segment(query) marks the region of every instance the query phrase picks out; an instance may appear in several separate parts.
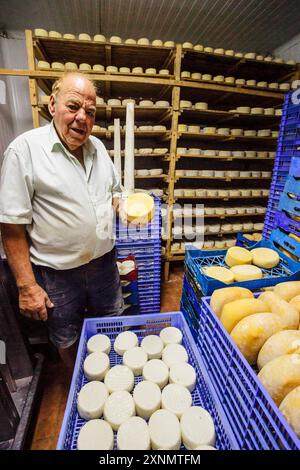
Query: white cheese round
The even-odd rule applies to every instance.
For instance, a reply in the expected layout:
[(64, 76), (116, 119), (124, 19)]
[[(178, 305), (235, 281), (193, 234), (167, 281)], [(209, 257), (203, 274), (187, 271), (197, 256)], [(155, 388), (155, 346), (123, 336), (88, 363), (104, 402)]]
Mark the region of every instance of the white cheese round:
[(103, 334), (96, 334), (89, 339), (87, 343), (87, 350), (89, 354), (95, 352), (102, 352), (108, 355), (109, 354), (111, 349), (111, 345), (110, 338), (107, 336)]
[(124, 352), (134, 347), (138, 346), (138, 339), (136, 334), (130, 331), (126, 331), (121, 333), (120, 333), (115, 340), (114, 347), (115, 352), (120, 355), (123, 356)]
[(140, 347), (135, 347), (131, 349), (126, 351), (125, 352), (123, 356), (123, 364), (132, 370), (133, 374), (136, 376), (141, 375), (144, 365), (147, 363), (148, 357), (147, 353)]
[(130, 417), (135, 416), (135, 408), (134, 401), (132, 396), (129, 392), (125, 391), (118, 391), (112, 393), (105, 402), (103, 415), (105, 420), (109, 423), (114, 431), (118, 430), (120, 425), (129, 419)]
[(106, 385), (109, 392), (110, 393), (118, 391), (126, 391), (131, 392), (134, 386), (134, 375), (131, 369), (124, 365), (116, 365), (109, 370), (106, 374), (104, 380), (105, 385)]
[(157, 410), (151, 417), (148, 424), (152, 448), (153, 449), (179, 450), (181, 445), (181, 439), (180, 426), (178, 418), (174, 414), (167, 410)]
[(92, 381), (83, 386), (78, 395), (77, 400), (77, 409), (80, 417), (86, 420), (96, 419), (102, 417), (105, 402), (109, 395), (107, 388), (103, 382), (96, 381)]
[(157, 384), (149, 381), (142, 381), (135, 386), (133, 393), (133, 397), (135, 404), (136, 410), (136, 414), (142, 418), (149, 419), (156, 410), (160, 409), (161, 403), (161, 390)]
[(170, 368), (169, 375), (169, 382), (181, 385), (187, 388), (191, 393), (194, 389), (196, 384), (196, 373), (194, 368), (189, 364), (184, 362), (182, 363), (177, 363), (173, 364)]
[(168, 344), (164, 349), (162, 355), (162, 361), (170, 368), (173, 364), (177, 363), (188, 362), (188, 355), (186, 350), (182, 345), (178, 344)]
[(101, 419), (97, 419), (86, 422), (80, 430), (77, 440), (77, 450), (113, 450), (114, 444), (114, 437), (112, 429), (110, 425), (105, 421)]
[(110, 367), (110, 363), (108, 355), (102, 352), (94, 352), (87, 356), (84, 362), (83, 368), (85, 377), (90, 381), (95, 380), (103, 380)]
[(117, 450), (151, 450), (150, 436), (148, 428), (146, 421), (139, 417), (131, 417), (125, 422), (120, 425), (117, 435)]
[(164, 344), (164, 345), (178, 343), (176, 344), (181, 344), (182, 342), (182, 333), (178, 328), (174, 327), (166, 327), (160, 331), (160, 335), (159, 335), (162, 340)]
[(192, 396), (190, 392), (184, 386), (176, 384), (169, 384), (163, 389), (161, 399), (162, 405), (162, 409), (166, 409), (170, 411), (176, 415), (180, 419), (184, 412), (192, 406)]
[(204, 408), (197, 406), (191, 406), (183, 415), (180, 422), (182, 438), (184, 444), (187, 449), (190, 450), (194, 449), (200, 445), (208, 445), (213, 446), (215, 442), (216, 437), (214, 424), (212, 418), (208, 412)]
[(162, 389), (168, 382), (169, 377), (169, 373), (167, 365), (161, 360), (157, 359), (152, 359), (146, 363), (143, 369), (143, 373), (142, 374), (145, 380), (148, 381), (152, 382), (156, 384)]
[(149, 360), (154, 359), (160, 359), (162, 355), (162, 353), (164, 346), (163, 342), (159, 336), (153, 335), (149, 335), (144, 338), (141, 343), (141, 348), (147, 353), (148, 357)]

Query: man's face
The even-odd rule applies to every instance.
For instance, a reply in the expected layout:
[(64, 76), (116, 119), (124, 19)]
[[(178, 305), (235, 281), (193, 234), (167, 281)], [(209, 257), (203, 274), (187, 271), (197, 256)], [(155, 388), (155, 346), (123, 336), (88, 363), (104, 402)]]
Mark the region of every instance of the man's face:
[(86, 142), (90, 135), (95, 121), (96, 105), (96, 95), (93, 87), (91, 83), (83, 77), (75, 75), (74, 76), (66, 77), (56, 98), (51, 95), (49, 106), (49, 110), (53, 118), (55, 126), (60, 138), (69, 150), (73, 151), (79, 148)]

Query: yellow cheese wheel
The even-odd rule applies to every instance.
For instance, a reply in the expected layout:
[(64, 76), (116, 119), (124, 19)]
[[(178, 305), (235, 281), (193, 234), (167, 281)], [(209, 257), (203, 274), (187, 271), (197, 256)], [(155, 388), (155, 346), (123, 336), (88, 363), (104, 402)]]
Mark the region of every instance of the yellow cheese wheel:
[(263, 312), (264, 313), (257, 313), (244, 318), (234, 327), (231, 333), (231, 337), (246, 359), (251, 365), (256, 364), (258, 354), (261, 348), (268, 338), (282, 329), (282, 324), (279, 317), (275, 314)]
[(283, 324), (283, 329), (298, 329), (299, 323), (299, 313), (296, 308), (291, 305), (287, 302), (275, 294), (275, 288), (273, 292), (265, 292), (260, 295), (259, 299), (267, 303), (271, 309), (272, 313), (276, 314), (280, 317)]
[(300, 295), (295, 296), (297, 297), (292, 298), (289, 302), (290, 306), (291, 305), (298, 310), (298, 311), (300, 315)]
[(300, 353), (300, 330), (284, 330), (275, 334), (268, 339), (261, 349), (258, 356), (257, 363), (259, 370), (263, 367), (269, 362), (276, 358), (287, 354)]
[(208, 276), (218, 280), (227, 284), (229, 284), (233, 282), (234, 281), (234, 277), (230, 270), (224, 267), (215, 266), (212, 266), (208, 267), (203, 269), (203, 270), (206, 276)]
[(128, 221), (136, 224), (139, 223), (146, 223), (150, 222), (154, 215), (154, 202), (153, 198), (149, 195), (144, 193), (134, 193), (126, 198), (124, 202), (124, 212), (126, 217)]
[(253, 293), (248, 289), (241, 287), (229, 287), (227, 288), (223, 288), (215, 290), (211, 296), (210, 305), (215, 314), (220, 317), (223, 307), (229, 302), (240, 299), (248, 299), (253, 298)]
[(254, 298), (250, 299), (243, 299), (235, 300), (226, 304), (223, 308), (220, 319), (221, 322), (227, 331), (230, 333), (234, 327), (238, 324), (239, 321), (248, 316), (253, 314), (265, 312), (269, 312), (270, 310), (267, 304), (260, 300)]
[(286, 395), (279, 408), (285, 418), (299, 439), (300, 437), (300, 386), (294, 388), (291, 392)]
[(263, 277), (261, 269), (257, 267), (250, 264), (245, 264), (241, 265), (238, 265), (231, 267), (231, 270), (234, 275), (234, 277), (237, 282), (241, 282), (249, 280), (261, 279)]
[(280, 259), (278, 253), (274, 250), (267, 248), (257, 248), (250, 251), (253, 257), (252, 261), (254, 265), (261, 267), (261, 268), (270, 269), (278, 265)]
[(252, 260), (252, 254), (247, 250), (244, 248), (235, 246), (228, 249), (226, 255), (225, 259), (225, 263), (230, 267), (237, 266), (235, 265), (251, 264)]
[(287, 281), (289, 282), (285, 282), (277, 284), (274, 288), (274, 293), (276, 294), (283, 299), (289, 302), (291, 299), (298, 295), (300, 295), (300, 281)]
[(263, 385), (271, 396), (275, 403), (279, 406), (285, 397), (294, 389), (300, 385), (300, 354), (290, 354), (281, 356), (271, 361), (264, 366), (259, 373), (258, 377), (261, 381)]

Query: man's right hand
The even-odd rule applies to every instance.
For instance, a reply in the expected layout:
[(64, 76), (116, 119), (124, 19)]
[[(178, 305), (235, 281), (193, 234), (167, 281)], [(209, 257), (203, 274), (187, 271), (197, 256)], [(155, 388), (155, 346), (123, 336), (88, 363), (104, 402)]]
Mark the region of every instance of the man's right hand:
[(54, 305), (49, 298), (47, 293), (36, 283), (30, 286), (25, 286), (19, 287), (19, 304), (20, 312), (24, 315), (30, 317), (35, 320), (39, 320), (46, 321), (48, 317), (47, 308), (53, 308)]

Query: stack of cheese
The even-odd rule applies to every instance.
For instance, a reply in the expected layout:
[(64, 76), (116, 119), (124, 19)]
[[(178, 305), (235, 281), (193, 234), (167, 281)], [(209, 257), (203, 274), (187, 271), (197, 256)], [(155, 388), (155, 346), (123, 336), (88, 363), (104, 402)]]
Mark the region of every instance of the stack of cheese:
[(247, 289), (239, 287), (233, 287), (216, 290), (212, 295), (210, 305), (231, 337), (246, 359), (252, 365), (257, 365), (259, 370), (258, 377), (298, 436), (300, 438), (300, 337), (299, 324), (300, 302), (300, 281), (291, 281), (277, 284), (272, 292), (265, 292), (255, 299), (252, 292)]
[[(180, 330), (174, 327), (168, 327), (161, 330), (160, 335), (149, 335), (144, 337), (140, 345), (137, 335), (131, 331), (126, 331), (119, 334), (114, 341), (114, 357), (121, 356), (123, 363), (110, 368), (109, 354), (111, 349), (111, 343), (108, 336), (100, 334), (91, 337), (87, 343), (87, 356), (83, 365), (84, 374), (89, 381), (78, 394), (77, 407), (80, 417), (87, 421), (80, 430), (77, 441), (77, 449), (82, 450), (111, 450), (114, 446), (114, 430), (116, 434), (117, 449), (122, 450), (179, 450), (182, 444), (188, 449), (212, 449), (216, 439), (214, 423), (209, 413), (201, 406), (192, 406), (192, 392), (196, 385), (196, 371), (188, 362), (188, 354), (182, 343), (183, 336)], [(141, 381), (135, 385), (135, 379), (138, 375), (143, 377)]]
[(211, 266), (203, 269), (206, 276), (212, 277), (225, 283), (229, 284), (235, 281), (240, 282), (258, 279), (262, 279), (263, 275), (261, 268), (266, 269), (270, 269), (276, 266), (279, 262), (279, 256), (276, 251), (268, 248), (256, 248), (250, 251), (244, 248), (235, 246), (228, 249), (225, 258), (225, 263), (231, 269), (221, 266)]

